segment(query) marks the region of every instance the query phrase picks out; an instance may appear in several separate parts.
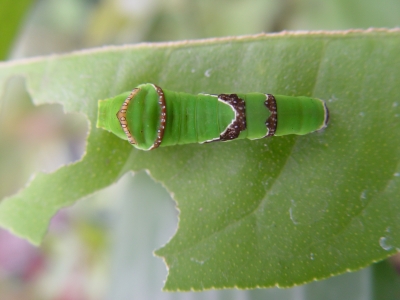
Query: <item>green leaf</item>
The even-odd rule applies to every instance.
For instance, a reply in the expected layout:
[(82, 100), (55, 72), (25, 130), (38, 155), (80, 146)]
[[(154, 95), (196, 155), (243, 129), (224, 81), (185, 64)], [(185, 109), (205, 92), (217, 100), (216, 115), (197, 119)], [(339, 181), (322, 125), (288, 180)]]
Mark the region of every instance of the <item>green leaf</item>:
[[(99, 195), (101, 202), (110, 198), (119, 199), (113, 205), (118, 217), (110, 230), (113, 242), (111, 246), (111, 266), (109, 299), (124, 299), (133, 294), (140, 294), (142, 299), (162, 299), (166, 296), (161, 290), (167, 271), (162, 261), (152, 255), (153, 249), (163, 243), (175, 232), (176, 224), (176, 212), (171, 205), (170, 197), (164, 189), (144, 172), (138, 172), (134, 177), (126, 175), (115, 185), (108, 188)], [(207, 299), (224, 300), (237, 299), (258, 300), (262, 299), (275, 300), (294, 300), (298, 299), (317, 300), (348, 300), (399, 299), (400, 277), (386, 260), (356, 272), (349, 273), (304, 285), (286, 289), (272, 288), (268, 289), (240, 290), (231, 289), (225, 290), (185, 293), (184, 297), (198, 300)], [(83, 206), (87, 207), (93, 200), (89, 200), (74, 206), (74, 210)], [(180, 297), (174, 294), (167, 296), (174, 299)]]
[(7, 56), (10, 50), (11, 46), (15, 39), (18, 31), (21, 25), (21, 22), (30, 8), (33, 0), (20, 0), (16, 1), (10, 0), (0, 0), (0, 34), (1, 38), (0, 49), (0, 60), (4, 60)]
[[(80, 162), (63, 167), (51, 174), (38, 174), (26, 189), (0, 203), (0, 224), (36, 244), (40, 243), (50, 218), (58, 209), (111, 184), (128, 171), (146, 169), (172, 193), (180, 211), (179, 228), (173, 239), (156, 253), (164, 258), (169, 268), (165, 290), (199, 290), (213, 288), (291, 286), (361, 268), (395, 253), (400, 247), (400, 144), (400, 86), (398, 82), (400, 75), (400, 30), (371, 30), (349, 32), (264, 35), (187, 42), (104, 48), (56, 56), (0, 64), (0, 79), (2, 87), (10, 75), (25, 74), (28, 88), (35, 104), (61, 102), (67, 112), (80, 112), (88, 116), (91, 126), (86, 154)], [(96, 127), (97, 101), (131, 89), (143, 82), (153, 82), (167, 89), (192, 93), (255, 92), (317, 97), (327, 101), (331, 115), (330, 124), (324, 132), (301, 136), (287, 136), (261, 140), (167, 147), (148, 152), (136, 150), (126, 142)]]

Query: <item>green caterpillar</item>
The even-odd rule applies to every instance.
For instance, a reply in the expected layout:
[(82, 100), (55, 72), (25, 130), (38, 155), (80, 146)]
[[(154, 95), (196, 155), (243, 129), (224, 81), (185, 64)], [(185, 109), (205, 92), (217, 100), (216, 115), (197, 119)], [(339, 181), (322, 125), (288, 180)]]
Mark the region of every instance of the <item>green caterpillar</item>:
[(99, 101), (98, 119), (97, 126), (113, 133), (119, 137), (128, 141), (137, 148), (143, 150), (151, 150), (155, 148), (179, 144), (198, 143), (205, 143), (217, 141), (227, 141), (246, 138), (251, 139), (258, 139), (266, 137), (292, 134), (303, 135), (325, 128), (329, 118), (328, 108), (323, 100), (306, 97), (296, 97), (258, 93), (236, 94), (223, 94), (217, 95), (201, 94), (195, 95), (179, 92), (164, 90), (154, 84), (147, 83), (138, 86), (130, 92), (123, 93), (113, 98)]

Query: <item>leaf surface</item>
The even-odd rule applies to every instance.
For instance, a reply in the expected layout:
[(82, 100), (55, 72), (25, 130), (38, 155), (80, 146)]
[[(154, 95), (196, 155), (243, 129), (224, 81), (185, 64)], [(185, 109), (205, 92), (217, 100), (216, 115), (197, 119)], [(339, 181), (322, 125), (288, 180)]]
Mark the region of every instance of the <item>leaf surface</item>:
[[(79, 112), (87, 116), (91, 125), (86, 154), (81, 161), (61, 168), (50, 174), (37, 174), (28, 187), (16, 195), (3, 200), (0, 205), (0, 224), (36, 244), (40, 243), (50, 219), (58, 209), (68, 205), (113, 183), (128, 171), (146, 169), (172, 193), (180, 211), (178, 231), (169, 243), (155, 253), (165, 259), (169, 272), (165, 290), (200, 290), (212, 288), (290, 286), (361, 268), (396, 252), (400, 247), (400, 144), (400, 68), (400, 32), (396, 30), (366, 31), (264, 35), (172, 43), (102, 48), (62, 55), (0, 64), (0, 81), (2, 87), (9, 76), (24, 74), (34, 104), (61, 102), (67, 112)], [(97, 100), (113, 96), (145, 82), (153, 82), (167, 89), (192, 93), (260, 92), (322, 98), (327, 101), (330, 111), (330, 125), (323, 132), (302, 136), (286, 136), (260, 140), (167, 147), (148, 152), (139, 151), (111, 134), (95, 127), (97, 115)]]

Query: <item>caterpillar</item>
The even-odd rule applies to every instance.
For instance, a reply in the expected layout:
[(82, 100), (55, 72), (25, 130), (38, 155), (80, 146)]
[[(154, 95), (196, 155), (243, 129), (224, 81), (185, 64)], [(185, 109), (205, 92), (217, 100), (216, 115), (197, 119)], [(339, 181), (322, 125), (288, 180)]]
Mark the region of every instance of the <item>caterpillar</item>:
[(221, 141), (229, 141), (246, 138), (251, 140), (274, 136), (280, 136), (292, 134), (302, 135), (323, 129), (327, 126), (329, 118), (329, 112), (325, 102), (319, 99), (302, 96), (298, 97), (266, 94), (262, 93), (224, 94), (215, 95), (209, 94), (199, 94), (195, 95), (163, 89), (154, 84), (146, 83), (138, 86), (130, 92), (123, 93), (115, 97), (99, 101), (97, 127), (110, 131), (119, 137), (126, 140), (138, 149), (148, 150), (171, 145), (195, 143), (205, 143)]

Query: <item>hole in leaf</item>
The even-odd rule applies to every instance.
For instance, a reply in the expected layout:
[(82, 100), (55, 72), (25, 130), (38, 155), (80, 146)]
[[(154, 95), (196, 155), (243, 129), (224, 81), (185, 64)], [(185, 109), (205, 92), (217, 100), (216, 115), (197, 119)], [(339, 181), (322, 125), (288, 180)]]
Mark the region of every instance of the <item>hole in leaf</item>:
[(88, 127), (87, 119), (83, 115), (77, 114), (64, 114), (62, 104), (45, 104), (37, 106), (33, 104), (24, 84), (24, 78), (14, 77), (8, 83), (0, 100), (0, 199), (14, 193), (24, 185), (34, 173), (39, 171), (48, 172), (54, 171), (61, 166), (81, 159), (85, 150)]

